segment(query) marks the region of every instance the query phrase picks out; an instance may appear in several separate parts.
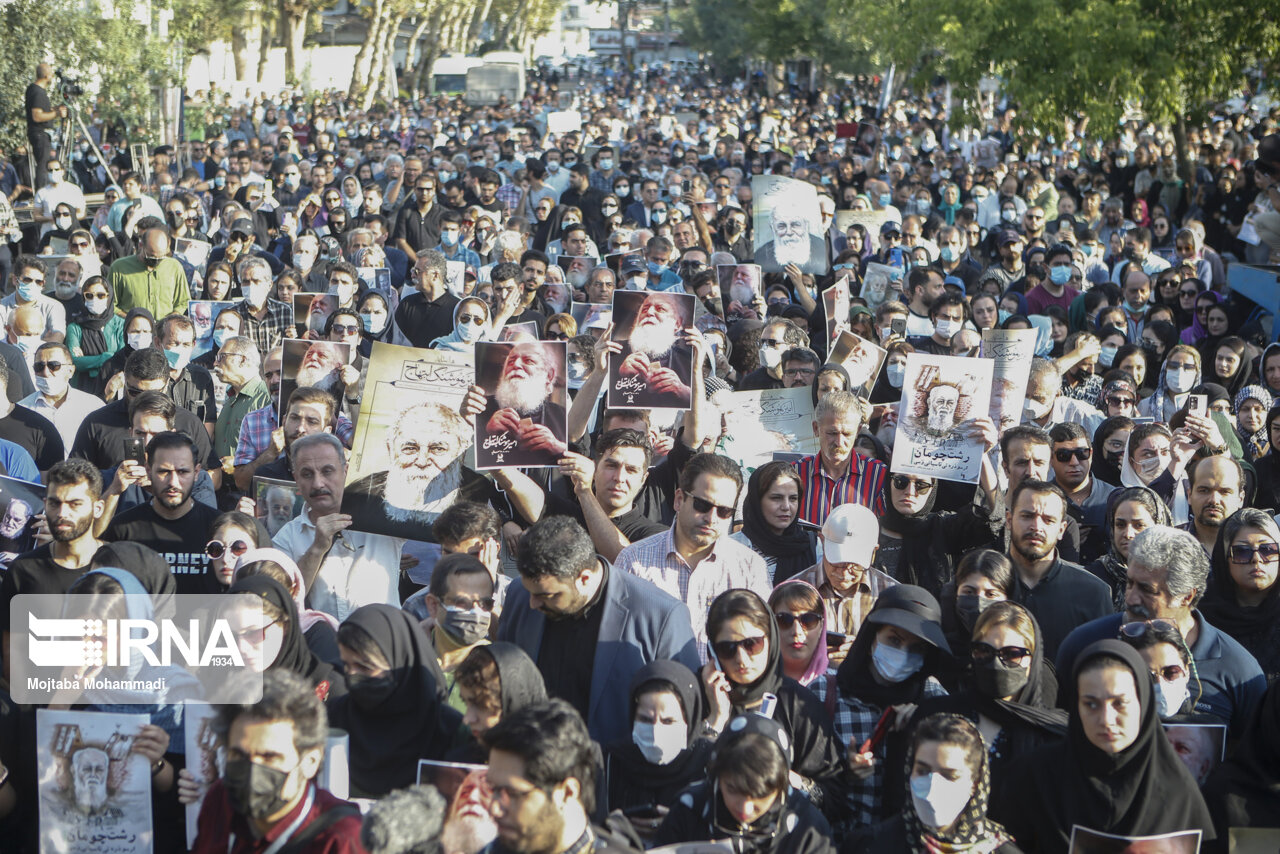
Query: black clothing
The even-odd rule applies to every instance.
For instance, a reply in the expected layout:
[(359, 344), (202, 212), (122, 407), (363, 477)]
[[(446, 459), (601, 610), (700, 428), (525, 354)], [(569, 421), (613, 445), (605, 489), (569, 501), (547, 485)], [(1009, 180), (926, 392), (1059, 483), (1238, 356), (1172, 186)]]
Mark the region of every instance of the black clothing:
[(299, 614), (291, 594), (278, 582), (269, 576), (258, 574), (239, 579), (227, 589), (230, 594), (246, 594), (256, 597), (285, 614), (284, 636), (280, 650), (267, 669), (289, 670), (309, 681), (322, 701), (330, 702), (345, 694), (345, 682), (341, 673), (313, 653), (309, 647), (300, 626)]
[[(112, 469), (127, 457), (126, 442), (131, 436), (131, 426), (128, 414), (128, 401), (123, 398), (106, 404), (84, 418), (68, 456), (87, 459), (101, 470)], [(213, 452), (212, 441), (207, 430), (197, 417), (184, 408), (178, 406), (175, 417), (175, 429), (188, 435), (195, 443), (199, 461), (206, 469), (218, 469), (220, 465)]]
[[(346, 486), (341, 511), (352, 516), (354, 530), (377, 534), (400, 537), (426, 542), (436, 542), (430, 524), (437, 514), (420, 511), (397, 511), (402, 518), (393, 519), (383, 498), (388, 472), (376, 472)], [(505, 519), (512, 516), (510, 506), (491, 480), (467, 468), (461, 470), (461, 481), (453, 501), (471, 501), (489, 505)], [(259, 469), (257, 476), (288, 480), (293, 480), (287, 454), (282, 454), (277, 460)]]
[[(436, 203), (423, 215), (419, 210), (415, 203), (404, 205), (396, 216), (390, 240), (393, 245), (398, 245), (397, 240), (404, 239), (415, 253), (424, 250), (434, 249), (440, 244), (441, 220), (444, 211), (441, 205)], [(402, 328), (408, 335), (409, 330)]]
[(147, 546), (163, 556), (170, 566), (177, 583), (177, 592), (184, 594), (221, 592), (223, 588), (214, 576), (205, 549), (214, 520), (221, 514), (218, 509), (193, 501), (190, 509), (182, 517), (172, 520), (164, 519), (155, 510), (151, 501), (117, 515), (104, 533), (103, 540), (111, 542), (131, 541)]
[(214, 423), (217, 419), (217, 410), (215, 398), (215, 380), (209, 370), (194, 363), (189, 363), (175, 380), (171, 381), (169, 392), (175, 403), (181, 408), (191, 413), (202, 423)]
[(0, 631), (10, 631), (10, 604), (14, 596), (21, 594), (65, 594), (88, 570), (88, 566), (77, 569), (68, 569), (57, 564), (52, 558), (51, 545), (47, 544), (15, 557), (8, 565), (7, 570), (0, 577)]
[(765, 367), (759, 367), (741, 378), (736, 388), (741, 391), (756, 390), (779, 389), (784, 388), (783, 380), (772, 378)]
[(772, 583), (777, 584), (796, 575), (817, 563), (815, 545), (809, 529), (802, 528), (798, 517), (780, 534), (774, 533), (765, 522), (761, 505), (764, 495), (773, 484), (760, 483), (762, 469), (757, 468), (749, 478), (747, 495), (743, 503), (744, 524), (742, 530), (754, 550), (774, 563)]
[[(542, 675), (537, 666), (524, 650), (514, 644), (506, 642), (494, 642), (480, 648), (492, 658), (498, 672), (500, 693), (501, 713), (504, 717), (518, 709), (548, 699)], [(471, 740), (446, 754), (446, 760), (474, 764), (488, 764), (488, 750), (478, 742)]]
[(414, 617), (398, 608), (377, 604), (359, 608), (343, 623), (363, 629), (391, 666), (387, 689), (374, 691), (375, 684), (365, 684), (368, 677), (350, 680), (348, 694), (331, 706), (331, 725), (347, 730), (350, 741), (350, 778), (353, 796), (378, 796), (416, 783), (418, 759), (444, 759), (459, 726), (462, 717), (445, 703), (444, 677), (426, 632)]
[(737, 854), (834, 854), (829, 824), (815, 806), (799, 792), (794, 790), (779, 798), (766, 814), (745, 830), (740, 828), (723, 803), (716, 781), (704, 781), (689, 787), (676, 801), (657, 832), (654, 844), (661, 846), (682, 842), (717, 840), (728, 838)]
[(1206, 592), (1197, 608), (1210, 625), (1235, 639), (1258, 661), (1270, 685), (1280, 679), (1280, 584), (1273, 583), (1267, 591), (1265, 599), (1256, 606), (1244, 606), (1238, 602), (1236, 585), (1230, 574), (1224, 541), (1220, 532), (1212, 554), (1211, 569)]
[(1078, 565), (1058, 557), (1034, 588), (1029, 588), (1023, 583), (1017, 571), (1013, 573), (1014, 587), (1010, 598), (1028, 609), (1036, 619), (1044, 635), (1045, 656), (1052, 660), (1056, 659), (1058, 647), (1071, 631), (1083, 624), (1114, 613), (1110, 587)]
[[(900, 816), (896, 816), (855, 836), (853, 851), (857, 854), (901, 854), (915, 850), (909, 845), (905, 820)], [(992, 849), (992, 854), (1023, 854), (1023, 850), (1012, 841), (1007, 841)]]
[[(505, 431), (490, 434), (485, 426), (501, 407), (495, 395), (488, 395), (486, 406), (477, 417), (480, 432), (485, 438), (477, 443), (475, 450), (478, 467), (488, 467), (496, 465), (522, 466), (552, 466), (564, 454), (553, 450), (528, 448), (518, 436)], [(557, 438), (567, 438), (567, 412), (563, 405), (547, 399), (542, 404), (538, 410), (527, 415), (518, 413), (522, 422), (527, 419), (536, 425), (546, 426)]]
[(29, 159), (31, 186), (37, 190), (45, 186), (48, 181), (47, 167), (53, 156), (53, 142), (50, 134), (56, 130), (56, 121), (34, 122), (31, 117), (32, 107), (48, 112), (53, 110), (47, 91), (39, 85), (33, 82), (27, 86), (24, 97), (24, 116), (27, 126), (27, 140), (30, 146)]
[(1216, 843), (1201, 848), (1209, 852), (1227, 852), (1226, 829), (1233, 827), (1280, 827), (1280, 689), (1273, 683), (1255, 710), (1232, 755), (1212, 772), (1203, 792), (1215, 825), (1222, 832)]
[(407, 296), (400, 301), (395, 313), (395, 323), (413, 347), (426, 349), (435, 338), (449, 336), (454, 330), (454, 311), (459, 301), (457, 297), (446, 291), (434, 300), (429, 300), (419, 291)]
[(1095, 746), (1086, 736), (1077, 708), (1070, 711), (1067, 739), (1040, 749), (1019, 759), (1010, 770), (1006, 784), (993, 800), (993, 816), (1006, 825), (1022, 848), (1042, 854), (1067, 854), (1073, 825), (1115, 835), (1146, 836), (1200, 828), (1206, 841), (1216, 836), (1209, 812), (1193, 778), (1164, 734), (1145, 662), (1134, 648), (1117, 640), (1103, 640), (1089, 646), (1077, 658), (1071, 680), (1073, 690), (1084, 665), (1101, 654), (1122, 660), (1135, 677), (1141, 715), (1141, 729), (1133, 744), (1113, 755)]
[(601, 580), (595, 595), (582, 612), (559, 619), (546, 619), (537, 661), (538, 669), (542, 674), (548, 695), (566, 700), (587, 720), (590, 707), (592, 668), (584, 663), (594, 661), (604, 609), (601, 605), (613, 572), (608, 562), (600, 560)]
[[(955, 512), (933, 510), (941, 482), (935, 479), (920, 513), (909, 517), (897, 510), (892, 501), (891, 478), (886, 477), (883, 488), (885, 511), (881, 519), (881, 544), (898, 545), (896, 566), (885, 570), (900, 582), (923, 587), (936, 597), (940, 597), (944, 587), (954, 579), (954, 568), (957, 557), (990, 541), (999, 529), (1002, 520), (985, 508), (971, 502), (963, 505)], [(900, 539), (894, 540), (884, 534), (884, 529), (898, 534)]]
[(33, 410), (21, 405), (15, 405), (6, 416), (0, 419), (0, 438), (16, 443), (29, 452), (41, 472), (46, 472), (55, 464), (66, 458), (61, 436), (53, 424), (46, 418)]

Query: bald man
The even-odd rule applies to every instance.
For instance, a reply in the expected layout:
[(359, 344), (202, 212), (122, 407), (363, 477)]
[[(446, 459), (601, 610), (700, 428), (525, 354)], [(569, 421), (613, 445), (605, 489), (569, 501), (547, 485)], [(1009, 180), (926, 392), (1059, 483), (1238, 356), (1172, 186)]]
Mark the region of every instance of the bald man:
[(119, 259), (110, 266), (109, 278), (116, 297), (117, 312), (122, 315), (137, 307), (146, 308), (158, 319), (173, 313), (186, 314), (190, 295), (185, 274), (180, 264), (170, 256), (169, 238), (163, 229), (153, 228), (144, 232), (137, 238), (138, 248), (136, 254)]

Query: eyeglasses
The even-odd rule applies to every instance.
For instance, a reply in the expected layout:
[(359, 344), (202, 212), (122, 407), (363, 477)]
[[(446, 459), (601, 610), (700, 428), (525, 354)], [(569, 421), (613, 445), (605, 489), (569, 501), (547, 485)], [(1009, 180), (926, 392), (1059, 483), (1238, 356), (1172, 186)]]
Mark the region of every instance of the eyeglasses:
[(473, 610), (477, 607), (487, 612), (491, 612), (495, 605), (495, 599), (491, 597), (470, 599), (460, 596), (447, 598), (444, 604), (465, 610)]
[(891, 480), (893, 487), (904, 493), (913, 487), (918, 494), (926, 494), (933, 489), (933, 484), (927, 481), (919, 480), (915, 480), (905, 475), (893, 475)]
[(735, 508), (718, 505), (698, 496), (690, 495), (691, 500), (695, 511), (700, 514), (710, 513), (713, 509), (718, 517), (723, 520), (727, 520), (733, 517), (735, 512)]
[(1128, 397), (1109, 396), (1104, 400), (1110, 406), (1133, 406), (1135, 403), (1135, 399)]
[(460, 324), (473, 324), (478, 326), (482, 325), (486, 322), (484, 317), (471, 315), (460, 315), (457, 319)]
[(777, 612), (774, 617), (780, 630), (790, 630), (798, 622), (807, 632), (815, 629), (822, 623), (823, 615), (815, 612), (806, 612), (798, 615), (788, 612)]
[(568, 341), (570, 336), (562, 331), (548, 331), (545, 335), (545, 340), (558, 341)]
[(781, 348), (785, 346), (786, 342), (780, 339), (762, 338), (760, 341), (761, 346), (767, 347), (773, 349)]
[(798, 376), (811, 377), (816, 373), (815, 370), (807, 368), (803, 368), (799, 369), (788, 369), (783, 372), (784, 376), (793, 378)]
[(1178, 628), (1175, 624), (1167, 620), (1158, 619), (1143, 621), (1134, 621), (1121, 625), (1119, 631), (1122, 636), (1130, 638), (1140, 638), (1152, 627), (1166, 631), (1176, 632), (1180, 635)]
[(1169, 665), (1150, 671), (1153, 677), (1161, 681), (1168, 682), (1174, 682), (1179, 680), (1188, 675), (1186, 670), (1180, 665)]
[(1086, 448), (1062, 449), (1058, 449), (1053, 452), (1056, 460), (1061, 463), (1069, 463), (1073, 457), (1080, 461), (1086, 461), (1092, 457), (1092, 448), (1084, 447)]
[(1253, 562), (1255, 557), (1264, 563), (1275, 562), (1280, 556), (1280, 545), (1273, 543), (1261, 543), (1256, 548), (1243, 544), (1232, 545), (1229, 550), (1230, 559), (1232, 563), (1246, 565)]
[(1186, 297), (1188, 298), (1197, 296), (1199, 292), (1196, 290), (1192, 289), (1190, 290), (1181, 290), (1178, 294), (1182, 297)]
[(60, 371), (65, 363), (58, 361), (35, 361), (32, 366), (34, 372), (38, 374), (43, 372), (47, 369), (50, 373)]
[(220, 559), (229, 550), (233, 556), (238, 557), (247, 552), (250, 548), (250, 544), (243, 540), (237, 540), (227, 544), (220, 540), (213, 540), (208, 543), (205, 550), (206, 555), (212, 559)]
[(998, 658), (1003, 665), (1010, 666), (1017, 666), (1032, 653), (1026, 647), (1010, 646), (998, 648), (983, 642), (978, 642), (971, 645), (970, 656), (973, 661), (980, 664), (986, 663)]
[(768, 639), (764, 636), (757, 636), (734, 641), (718, 641), (711, 644), (712, 649), (720, 660), (731, 660), (736, 658), (739, 649), (743, 650), (750, 658), (762, 653)]
[(45, 281), (43, 277), (27, 278), (29, 277), (17, 277), (17, 281), (20, 283), (32, 285), (41, 284)]
[(358, 334), (361, 330), (360, 326), (345, 324), (336, 324), (331, 327), (332, 331), (340, 335)]

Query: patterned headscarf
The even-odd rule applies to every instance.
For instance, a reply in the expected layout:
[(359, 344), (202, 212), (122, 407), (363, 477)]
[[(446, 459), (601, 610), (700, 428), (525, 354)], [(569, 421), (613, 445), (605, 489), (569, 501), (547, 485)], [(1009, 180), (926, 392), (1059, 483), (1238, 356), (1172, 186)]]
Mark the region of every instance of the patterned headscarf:
[(1244, 431), (1238, 427), (1238, 415), (1241, 405), (1248, 400), (1255, 400), (1259, 402), (1264, 410), (1270, 410), (1273, 400), (1272, 396), (1262, 384), (1251, 384), (1243, 387), (1237, 394), (1233, 402), (1233, 408), (1237, 415), (1237, 432), (1240, 436), (1242, 443), (1246, 445), (1246, 455), (1251, 461), (1269, 452), (1269, 429), (1265, 420), (1262, 428), (1249, 435), (1245, 435)]

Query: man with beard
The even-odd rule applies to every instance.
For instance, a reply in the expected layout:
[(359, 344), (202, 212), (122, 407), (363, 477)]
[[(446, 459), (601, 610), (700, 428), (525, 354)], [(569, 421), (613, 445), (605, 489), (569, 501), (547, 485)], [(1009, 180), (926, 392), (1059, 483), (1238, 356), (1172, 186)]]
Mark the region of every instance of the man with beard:
[(169, 564), (177, 582), (176, 593), (218, 593), (221, 587), (208, 568), (210, 560), (203, 547), (219, 509), (193, 500), (192, 494), (200, 466), (192, 440), (185, 433), (165, 432), (151, 439), (146, 448), (147, 474), (151, 484), (152, 500), (119, 514), (108, 527), (103, 538), (107, 541), (132, 541), (149, 547), (164, 557)]
[(388, 536), (352, 531), (353, 516), (342, 511), (347, 468), (345, 449), (335, 436), (327, 432), (315, 432), (298, 438), (290, 451), (295, 479), (305, 502), (305, 510), (282, 528), (273, 539), (274, 545), (295, 560), (303, 576), (311, 606), (334, 616), (341, 622), (360, 606), (380, 603), (400, 607), (399, 585), (403, 540)]
[(520, 342), (512, 346), (504, 362), (494, 393), (486, 397), (486, 405), (479, 417), (485, 426), (486, 438), (482, 446), (477, 449), (478, 459), (513, 466), (551, 465), (568, 449), (564, 434), (568, 430), (565, 407), (551, 399), (556, 386), (557, 372), (547, 349), (539, 342)]
[(315, 387), (333, 394), (337, 399), (341, 390), (341, 376), (344, 363), (337, 347), (333, 342), (317, 341), (311, 344), (302, 358), (297, 371), (295, 382), (297, 387)]
[(30, 544), (30, 537), (26, 527), (32, 516), (32, 507), (28, 501), (15, 497), (10, 499), (4, 515), (0, 520), (0, 565), (6, 564), (18, 554), (27, 550)]
[(259, 468), (257, 476), (279, 480), (294, 480), (291, 449), (295, 441), (307, 435), (320, 432), (333, 433), (337, 406), (332, 396), (322, 390), (306, 386), (295, 389), (289, 396), (282, 423), (284, 453), (272, 462)]
[(485, 769), (477, 769), (469, 772), (456, 791), (443, 825), (439, 842), (444, 854), (476, 854), (496, 838), (496, 826), (490, 812), (493, 800), (492, 793), (487, 782)]
[(1243, 471), (1238, 461), (1228, 455), (1215, 455), (1198, 460), (1190, 469), (1189, 476), (1190, 490), (1188, 498), (1191, 519), (1180, 527), (1195, 536), (1205, 550), (1206, 554), (1212, 554), (1222, 523), (1243, 506), (1243, 492), (1244, 482)]
[(1076, 564), (1065, 561), (1058, 555), (1058, 545), (1066, 530), (1067, 499), (1059, 486), (1038, 480), (1024, 479), (1013, 489), (1006, 514), (1010, 545), (1009, 556), (1014, 568), (1014, 587), (1010, 599), (1026, 607), (1037, 619), (1042, 631), (1046, 655), (1055, 655), (1064, 638), (1078, 626), (1112, 611), (1110, 588), (1102, 581)]
[(100, 814), (106, 805), (108, 794), (108, 783), (110, 760), (106, 752), (96, 747), (85, 747), (78, 750), (72, 755), (73, 791), (75, 806), (83, 814), (92, 816)]
[(770, 221), (773, 239), (760, 246), (755, 253), (755, 262), (766, 272), (783, 272), (788, 265), (793, 264), (806, 274), (819, 275), (827, 272), (827, 251), (826, 244), (822, 237), (814, 233), (808, 208), (804, 201), (783, 190), (772, 200), (766, 200), (765, 207), (770, 210)]
[(457, 500), (487, 501), (492, 488), (485, 478), (463, 467), (463, 454), (472, 436), (470, 426), (459, 414), (436, 402), (422, 402), (410, 406), (396, 415), (386, 434), (387, 453), (390, 464), (389, 470), (371, 473), (347, 486), (344, 511), (356, 520), (359, 529), (395, 536), (412, 535), (413, 539), (431, 540), (427, 526)]
[(68, 590), (88, 568), (94, 555), (103, 544), (93, 533), (94, 525), (104, 512), (102, 497), (103, 484), (99, 469), (83, 459), (70, 459), (56, 464), (45, 475), (46, 492), (44, 516), (52, 541), (14, 559), (0, 578), (0, 626), (3, 630), (6, 674), (8, 670), (8, 637), (10, 622), (10, 602), (14, 596), (24, 593), (62, 594)]
[(492, 794), (490, 810), (497, 827), (497, 839), (484, 849), (485, 854), (567, 854), (586, 851), (615, 852), (630, 850), (628, 846), (592, 825), (589, 818), (595, 809), (597, 747), (593, 745), (580, 715), (562, 701), (552, 700), (523, 708), (505, 718), (483, 735), (483, 743), (489, 750), (487, 781)]
[(960, 395), (959, 389), (954, 384), (938, 383), (931, 388), (927, 394), (924, 432), (929, 436), (936, 438), (946, 437), (956, 425), (955, 417)]
[(641, 304), (628, 338), (622, 344), (622, 349), (611, 364), (618, 364), (616, 379), (611, 377), (615, 392), (628, 407), (647, 408), (689, 408), (690, 388), (682, 378), (692, 376), (691, 346), (686, 339), (697, 332), (686, 328), (689, 320), (684, 317), (682, 304), (675, 295), (664, 293), (648, 293)]
[(278, 485), (273, 485), (266, 490), (262, 500), (266, 506), (266, 527), (269, 533), (273, 538), (290, 521), (294, 518), (294, 495), (285, 487)]
[[(1079, 652), (1097, 640), (1116, 637), (1125, 625), (1125, 632), (1142, 633), (1144, 623), (1161, 619), (1177, 625), (1194, 661), (1201, 690), (1192, 711), (1206, 717), (1207, 722), (1228, 724), (1230, 734), (1240, 734), (1253, 718), (1253, 711), (1268, 686), (1257, 660), (1232, 637), (1209, 624), (1196, 607), (1207, 586), (1211, 562), (1201, 546), (1189, 532), (1156, 525), (1140, 532), (1130, 545), (1123, 612), (1098, 618), (1074, 630), (1063, 642), (1057, 657), (1057, 672), (1071, 672)], [(1060, 700), (1075, 701), (1066, 688), (1060, 689)]]

